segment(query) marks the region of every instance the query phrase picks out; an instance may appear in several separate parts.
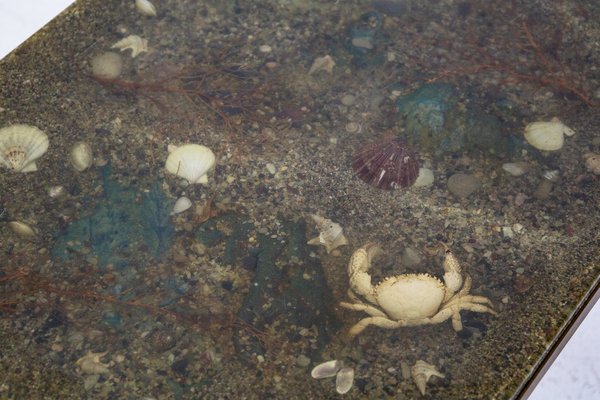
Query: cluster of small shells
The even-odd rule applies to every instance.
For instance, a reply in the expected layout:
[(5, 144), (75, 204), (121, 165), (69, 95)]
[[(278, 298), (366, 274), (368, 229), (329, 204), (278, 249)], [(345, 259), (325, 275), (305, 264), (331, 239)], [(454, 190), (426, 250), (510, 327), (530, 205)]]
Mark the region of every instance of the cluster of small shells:
[(353, 385), (354, 379), (354, 372), (353, 368), (343, 366), (343, 362), (339, 360), (330, 360), (314, 367), (311, 372), (311, 376), (316, 379), (322, 379), (336, 376), (336, 393), (343, 394), (349, 392)]

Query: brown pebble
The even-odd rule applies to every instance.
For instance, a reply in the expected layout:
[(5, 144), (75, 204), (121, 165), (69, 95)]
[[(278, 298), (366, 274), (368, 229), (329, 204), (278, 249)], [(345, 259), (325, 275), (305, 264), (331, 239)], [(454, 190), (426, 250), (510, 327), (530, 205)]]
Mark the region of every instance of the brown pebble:
[(526, 275), (518, 275), (514, 280), (514, 287), (516, 292), (518, 293), (522, 293), (526, 292), (532, 287), (534, 283), (534, 279), (530, 276)]
[(539, 184), (533, 194), (533, 197), (539, 200), (544, 200), (548, 198), (549, 197), (553, 187), (553, 183), (547, 179), (543, 179)]

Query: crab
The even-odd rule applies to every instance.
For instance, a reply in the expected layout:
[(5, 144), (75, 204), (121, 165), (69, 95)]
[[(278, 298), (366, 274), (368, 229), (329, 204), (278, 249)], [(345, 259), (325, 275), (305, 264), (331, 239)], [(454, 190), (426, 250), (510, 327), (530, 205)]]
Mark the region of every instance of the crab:
[[(377, 244), (369, 243), (354, 252), (348, 266), (350, 285), (348, 294), (353, 303), (341, 302), (340, 306), (352, 310), (365, 312), (370, 315), (356, 323), (349, 331), (350, 339), (354, 338), (370, 325), (388, 329), (396, 329), (401, 327), (439, 324), (451, 318), (454, 331), (462, 331), (461, 310), (486, 313), (497, 315), (489, 298), (469, 294), (472, 281), (470, 276), (463, 274), (461, 265), (449, 249), (444, 244), (445, 253), (443, 282), (437, 278), (427, 274), (403, 274), (386, 278), (376, 286), (371, 285), (371, 277), (368, 273), (372, 259), (382, 250)], [(368, 303), (361, 301), (358, 295), (365, 299)]]

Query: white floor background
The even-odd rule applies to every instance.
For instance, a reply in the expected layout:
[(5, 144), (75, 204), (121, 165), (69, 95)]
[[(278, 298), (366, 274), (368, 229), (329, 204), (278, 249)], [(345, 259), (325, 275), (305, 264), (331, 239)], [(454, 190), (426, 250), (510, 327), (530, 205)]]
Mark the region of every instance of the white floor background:
[[(589, 400), (600, 399), (600, 304), (597, 304), (587, 317), (541, 381), (529, 400)], [(0, 0), (0, 59), (34, 33), (70, 4), (73, 0)], [(155, 5), (160, 6), (160, 1), (154, 1)]]

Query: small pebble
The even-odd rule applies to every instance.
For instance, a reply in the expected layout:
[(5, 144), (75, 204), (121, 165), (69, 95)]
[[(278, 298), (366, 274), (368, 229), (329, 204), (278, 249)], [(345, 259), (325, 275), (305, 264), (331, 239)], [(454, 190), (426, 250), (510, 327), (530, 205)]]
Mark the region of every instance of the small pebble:
[(63, 346), (59, 343), (53, 343), (51, 346), (52, 351), (56, 352), (60, 352), (63, 351)]
[(480, 186), (479, 180), (474, 176), (469, 174), (458, 173), (451, 176), (448, 180), (448, 189), (451, 193), (460, 198), (466, 198), (478, 189)]
[(271, 46), (267, 45), (263, 45), (259, 46), (259, 51), (263, 53), (270, 53), (272, 50)]
[(549, 197), (553, 187), (553, 183), (549, 180), (545, 179), (543, 179), (539, 184), (533, 194), (533, 197), (539, 200), (544, 200), (548, 198)]
[(506, 227), (502, 227), (502, 232), (504, 237), (511, 238), (512, 238), (514, 237), (514, 233), (511, 227), (505, 226)]
[(355, 104), (356, 99), (354, 95), (349, 94), (345, 94), (341, 99), (341, 103), (346, 106), (351, 106)]
[(520, 275), (521, 274), (523, 274), (525, 270), (523, 267), (520, 267), (516, 268), (515, 272)]
[(305, 355), (301, 354), (296, 359), (296, 365), (302, 368), (305, 368), (309, 366), (311, 362), (311, 359)]
[(528, 164), (524, 162), (517, 162), (513, 163), (506, 163), (502, 165), (502, 169), (510, 174), (510, 175), (515, 176), (520, 176), (526, 173), (528, 169)]
[(276, 169), (275, 165), (271, 163), (267, 163), (266, 166), (267, 171), (272, 175), (275, 175), (276, 171)]

